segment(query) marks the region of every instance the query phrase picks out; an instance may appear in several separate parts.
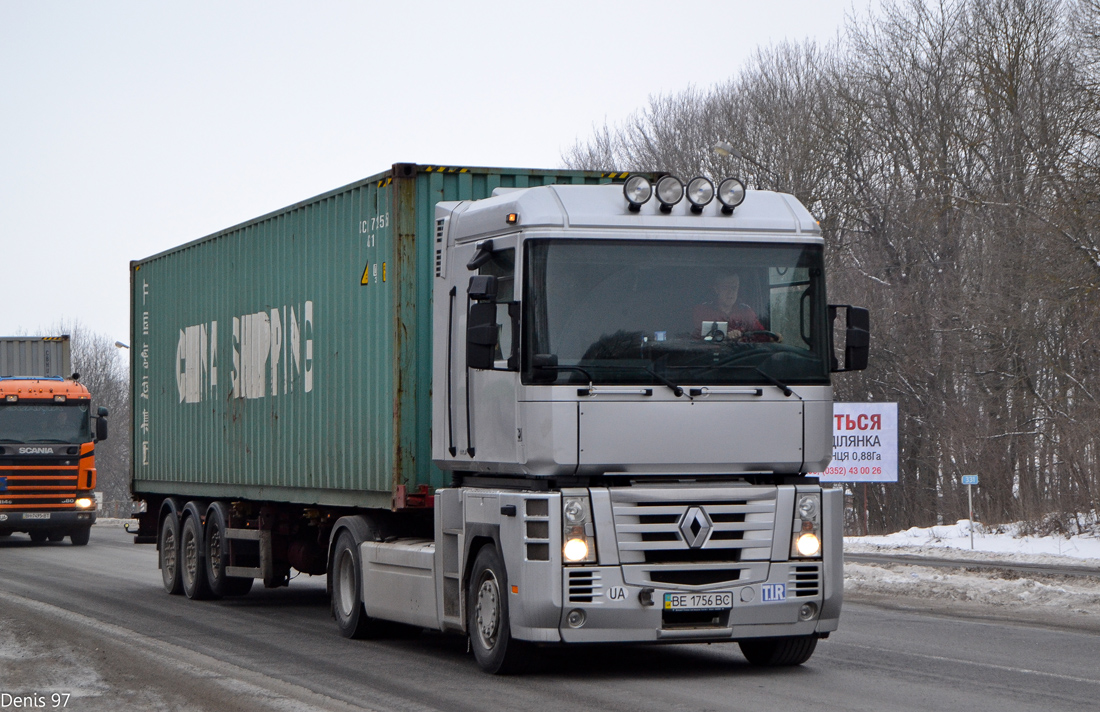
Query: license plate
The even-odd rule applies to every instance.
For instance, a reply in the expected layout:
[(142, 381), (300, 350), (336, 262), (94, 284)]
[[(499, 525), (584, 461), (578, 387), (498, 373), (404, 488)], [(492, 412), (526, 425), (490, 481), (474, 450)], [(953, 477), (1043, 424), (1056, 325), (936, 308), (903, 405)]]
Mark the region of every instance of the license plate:
[(664, 609), (676, 611), (719, 610), (732, 608), (732, 592), (725, 591), (721, 592), (695, 593), (664, 593)]
[(23, 518), (25, 520), (47, 520), (51, 518), (51, 513), (24, 513)]

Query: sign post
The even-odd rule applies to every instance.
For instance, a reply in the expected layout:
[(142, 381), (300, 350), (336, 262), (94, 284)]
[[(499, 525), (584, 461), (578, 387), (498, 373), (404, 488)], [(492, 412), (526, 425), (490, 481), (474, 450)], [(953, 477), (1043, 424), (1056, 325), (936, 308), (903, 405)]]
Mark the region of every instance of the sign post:
[(972, 489), (974, 485), (978, 484), (978, 475), (962, 475), (962, 483), (966, 485), (968, 489), (968, 499), (970, 539), (970, 549), (974, 550), (973, 533), (974, 527), (973, 508)]

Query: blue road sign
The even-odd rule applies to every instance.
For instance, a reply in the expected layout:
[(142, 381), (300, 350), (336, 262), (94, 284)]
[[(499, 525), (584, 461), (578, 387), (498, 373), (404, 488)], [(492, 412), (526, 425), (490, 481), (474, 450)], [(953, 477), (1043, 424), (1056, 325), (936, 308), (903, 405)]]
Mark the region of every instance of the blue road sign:
[(962, 475), (962, 484), (967, 485), (978, 485), (978, 475)]

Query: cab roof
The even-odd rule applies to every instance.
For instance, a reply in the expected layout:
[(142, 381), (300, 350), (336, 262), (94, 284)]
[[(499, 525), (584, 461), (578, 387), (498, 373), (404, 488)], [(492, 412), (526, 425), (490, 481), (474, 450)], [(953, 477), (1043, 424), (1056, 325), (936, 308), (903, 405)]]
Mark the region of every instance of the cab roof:
[(63, 395), (68, 399), (90, 399), (90, 394), (86, 387), (78, 382), (70, 379), (52, 378), (10, 377), (0, 377), (0, 400), (9, 395), (16, 395), (21, 400), (25, 399), (40, 400), (51, 400), (58, 395)]
[[(704, 233), (721, 231), (728, 236), (730, 232), (778, 237), (782, 234), (804, 238), (821, 237), (820, 226), (806, 208), (792, 195), (770, 191), (748, 190), (744, 202), (729, 215), (722, 214), (720, 205), (716, 200), (704, 207), (701, 214), (693, 214), (686, 199), (679, 201), (668, 214), (660, 212), (660, 203), (655, 197), (643, 204), (638, 212), (631, 212), (620, 184), (601, 185), (552, 185), (521, 189), (497, 189), (492, 197), (476, 201), (441, 203), (436, 217), (451, 216), (449, 234), (455, 242), (533, 227), (560, 228), (614, 229), (631, 228), (646, 232), (672, 230)], [(507, 223), (508, 215), (515, 213), (515, 225)]]

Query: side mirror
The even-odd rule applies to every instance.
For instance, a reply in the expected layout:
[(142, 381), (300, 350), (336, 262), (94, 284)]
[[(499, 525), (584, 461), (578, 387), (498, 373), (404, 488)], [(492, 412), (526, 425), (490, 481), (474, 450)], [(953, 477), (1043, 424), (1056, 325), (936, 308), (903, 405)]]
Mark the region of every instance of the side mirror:
[(105, 441), (108, 437), (107, 409), (101, 407), (99, 410), (99, 415), (96, 420), (96, 424), (95, 431), (96, 441)]
[(840, 368), (833, 355), (832, 372), (841, 372), (865, 370), (868, 364), (869, 350), (869, 313), (868, 309), (844, 305), (829, 305), (830, 319), (834, 324), (833, 328), (835, 332), (835, 321), (837, 310), (843, 308), (846, 312), (845, 346), (844, 353), (844, 365)]

